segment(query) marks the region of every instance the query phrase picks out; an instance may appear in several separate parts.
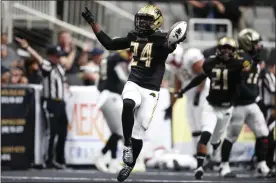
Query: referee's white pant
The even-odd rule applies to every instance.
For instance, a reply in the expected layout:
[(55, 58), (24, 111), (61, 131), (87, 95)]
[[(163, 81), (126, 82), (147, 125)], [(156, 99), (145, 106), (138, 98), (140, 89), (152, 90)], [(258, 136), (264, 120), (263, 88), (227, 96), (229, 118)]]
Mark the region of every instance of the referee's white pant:
[(253, 132), (256, 136), (257, 138), (260, 137), (264, 137), (268, 136), (269, 132), (268, 128), (266, 124), (264, 116), (259, 107), (256, 103), (251, 104), (242, 106), (236, 106), (234, 109), (230, 123), (228, 128), (227, 129), (226, 139), (231, 142), (234, 143), (237, 139), (240, 133), (244, 123), (244, 121)]
[(104, 90), (103, 92), (107, 92), (105, 101), (102, 105), (101, 107), (101, 111), (102, 111), (106, 121), (108, 125), (111, 132), (121, 136), (123, 136), (122, 126), (121, 117), (122, 113), (123, 103), (121, 95), (120, 95), (116, 93)]

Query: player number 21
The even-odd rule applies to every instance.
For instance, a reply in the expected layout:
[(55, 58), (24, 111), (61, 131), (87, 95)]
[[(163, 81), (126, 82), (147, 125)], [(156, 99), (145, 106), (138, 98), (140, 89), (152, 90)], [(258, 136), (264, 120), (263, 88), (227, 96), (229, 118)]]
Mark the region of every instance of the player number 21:
[[(145, 66), (148, 67), (152, 66), (151, 65), (152, 56), (151, 58), (152, 48), (152, 44), (154, 43), (147, 43), (144, 47), (140, 55), (140, 60), (145, 62)], [(134, 57), (138, 57), (139, 55), (138, 56), (138, 51), (139, 43), (137, 42), (131, 42), (131, 46), (133, 47), (133, 55)], [(132, 65), (137, 65), (137, 61), (133, 60)]]
[[(219, 90), (227, 90), (228, 88), (228, 69), (219, 69), (215, 68), (211, 71), (215, 73), (215, 77), (211, 79), (213, 80), (212, 83), (212, 89)], [(221, 79), (221, 75), (222, 73), (222, 77)], [(221, 84), (222, 81), (222, 86)]]

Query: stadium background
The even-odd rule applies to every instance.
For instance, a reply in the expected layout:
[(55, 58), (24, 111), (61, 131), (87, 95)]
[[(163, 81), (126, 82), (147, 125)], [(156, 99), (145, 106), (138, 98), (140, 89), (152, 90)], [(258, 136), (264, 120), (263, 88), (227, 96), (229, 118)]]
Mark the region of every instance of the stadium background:
[[(81, 11), (86, 5), (95, 14), (97, 20), (105, 31), (111, 36), (123, 36), (133, 28), (133, 16), (138, 9), (145, 5), (149, 1), (44, 1), (1, 1), (1, 31), (7, 33), (8, 37), (8, 41), (13, 48), (17, 50), (20, 55), (26, 56), (23, 50), (18, 49), (18, 45), (15, 44), (14, 37), (19, 36), (28, 40), (33, 47), (45, 56), (45, 51), (46, 45), (57, 44), (57, 35), (59, 31), (64, 30), (70, 31), (79, 51), (81, 50), (85, 42), (92, 41), (95, 46), (100, 46), (91, 31), (81, 16)], [(174, 1), (155, 1), (160, 8), (164, 16), (165, 21), (162, 29), (167, 30), (176, 22), (182, 20), (189, 21), (189, 32), (187, 41), (182, 45), (186, 48), (191, 47), (196, 47), (201, 49), (202, 51), (215, 45), (218, 37), (227, 35), (236, 37), (236, 33), (239, 28), (235, 27), (230, 20), (202, 17), (195, 19), (195, 14), (188, 13), (187, 10), (191, 10), (190, 6), (185, 8), (186, 1)], [(251, 27), (260, 32), (264, 40), (265, 51), (262, 56), (265, 61), (275, 63), (275, 9), (275, 1), (253, 1), (247, 0), (242, 6), (242, 17), (245, 22), (246, 27)], [(171, 131), (168, 126), (169, 122), (159, 120), (160, 126), (150, 128), (153, 130), (161, 126), (173, 137), (163, 145), (168, 148), (172, 145), (177, 148), (180, 152), (187, 153), (191, 153), (191, 137), (188, 123), (185, 117), (185, 97), (176, 103), (173, 116), (172, 129)], [(253, 152), (253, 142), (254, 136), (245, 126), (239, 138), (240, 148), (248, 150), (245, 160), (249, 160)], [(166, 83), (164, 86), (168, 90), (174, 83), (172, 73), (168, 70), (165, 77)], [(76, 77), (77, 73), (68, 73), (68, 78), (72, 79), (72, 84), (79, 82), (74, 80)], [(221, 24), (225, 26), (222, 30), (210, 31), (215, 29), (213, 25)], [(83, 86), (75, 86), (76, 90), (82, 90)], [(206, 26), (200, 27), (199, 24), (210, 24)], [(35, 132), (36, 135), (42, 135), (38, 132)], [(17, 87), (9, 85), (4, 87)], [(33, 120), (37, 125), (39, 121)], [(108, 131), (103, 135), (107, 137)], [(160, 146), (157, 141), (155, 146)], [(101, 147), (102, 142), (97, 146)], [(160, 141), (165, 140), (160, 137)], [(89, 90), (86, 87), (85, 92)], [(35, 146), (37, 152), (38, 146)], [(96, 98), (96, 91), (94, 91), (95, 96)], [(92, 92), (94, 88), (90, 90)], [(69, 131), (71, 130), (69, 125)]]

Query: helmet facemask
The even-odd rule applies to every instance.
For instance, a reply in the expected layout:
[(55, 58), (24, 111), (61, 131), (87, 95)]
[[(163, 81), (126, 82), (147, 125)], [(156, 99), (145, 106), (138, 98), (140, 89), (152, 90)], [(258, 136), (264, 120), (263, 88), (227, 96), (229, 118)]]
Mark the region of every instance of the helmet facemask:
[(154, 32), (154, 17), (150, 15), (146, 14), (136, 14), (135, 16), (135, 20), (134, 25), (135, 23), (135, 29), (140, 33), (150, 33)]
[(222, 46), (218, 46), (217, 53), (218, 57), (223, 61), (228, 61), (234, 58), (234, 53), (236, 49), (233, 47), (229, 45), (220, 45)]

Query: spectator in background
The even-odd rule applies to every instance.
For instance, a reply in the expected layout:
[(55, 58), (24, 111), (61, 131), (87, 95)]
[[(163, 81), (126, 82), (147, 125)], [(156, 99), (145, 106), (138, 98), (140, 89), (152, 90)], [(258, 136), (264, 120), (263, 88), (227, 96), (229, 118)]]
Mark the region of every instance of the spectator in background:
[(192, 1), (186, 1), (184, 4), (184, 6), (186, 10), (187, 13), (188, 11), (188, 15), (195, 18), (207, 18), (208, 14), (209, 16), (210, 11), (210, 7), (208, 3), (208, 1), (204, 1), (194, 0)]
[(232, 0), (224, 1), (216, 0), (212, 0), (212, 3), (215, 8), (214, 11), (214, 17), (216, 18), (229, 19), (232, 23), (234, 29), (237, 30), (241, 29), (245, 27), (245, 25), (241, 26), (240, 25), (240, 20), (242, 16), (242, 13), (240, 9), (240, 0)]
[(2, 66), (1, 67), (1, 84), (8, 84), (10, 80), (11, 74), (9, 71), (10, 70)]
[(7, 34), (5, 33), (1, 33), (1, 66), (5, 67), (10, 69), (10, 68), (18, 66), (19, 62), (20, 62), (20, 58), (14, 49), (9, 45), (8, 44)]
[(42, 78), (42, 77), (39, 66), (38, 62), (33, 58), (28, 58), (25, 60), (25, 64), (26, 76), (30, 84), (41, 84)]
[[(99, 78), (99, 66), (98, 66), (100, 62), (103, 58), (104, 50), (100, 48), (95, 48), (90, 52), (86, 53), (87, 55), (88, 61), (85, 65), (85, 61), (84, 60), (80, 61), (84, 66), (81, 67), (81, 68), (84, 72), (83, 71), (82, 77), (84, 81), (84, 85), (95, 85), (95, 83)], [(83, 56), (82, 58), (84, 58)]]
[(64, 56), (60, 58), (61, 63), (66, 69), (66, 73), (75, 73), (79, 71), (78, 68), (76, 61), (77, 61), (76, 56), (76, 48), (73, 42), (71, 34), (67, 31), (61, 31), (58, 35), (58, 45), (56, 46), (60, 46), (61, 50), (67, 54), (67, 56)]
[(25, 76), (24, 69), (21, 67), (18, 66), (14, 68), (11, 71), (11, 76), (10, 80), (8, 84), (28, 84), (28, 80)]

